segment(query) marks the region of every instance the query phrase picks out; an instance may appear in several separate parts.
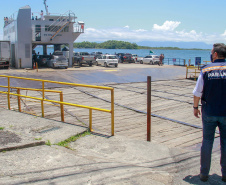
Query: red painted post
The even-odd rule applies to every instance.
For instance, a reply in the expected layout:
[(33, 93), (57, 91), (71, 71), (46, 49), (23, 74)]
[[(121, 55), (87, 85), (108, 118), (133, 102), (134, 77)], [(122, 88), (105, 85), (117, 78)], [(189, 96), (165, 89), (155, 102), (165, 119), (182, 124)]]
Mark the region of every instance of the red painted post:
[(147, 141), (151, 141), (151, 76), (148, 76), (147, 79)]

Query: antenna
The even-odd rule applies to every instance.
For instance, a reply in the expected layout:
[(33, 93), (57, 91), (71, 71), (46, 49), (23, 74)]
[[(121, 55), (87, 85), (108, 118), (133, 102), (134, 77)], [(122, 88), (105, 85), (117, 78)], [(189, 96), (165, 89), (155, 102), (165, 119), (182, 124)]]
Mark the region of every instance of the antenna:
[(44, 0), (44, 3), (46, 11), (46, 15), (49, 15), (48, 8), (48, 6), (46, 4), (46, 0)]

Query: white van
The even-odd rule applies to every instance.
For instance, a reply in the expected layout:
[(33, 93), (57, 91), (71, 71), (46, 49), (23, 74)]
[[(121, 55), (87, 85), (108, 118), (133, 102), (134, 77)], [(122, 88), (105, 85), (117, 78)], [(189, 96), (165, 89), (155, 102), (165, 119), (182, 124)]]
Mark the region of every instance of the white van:
[(106, 67), (111, 66), (118, 67), (118, 59), (116, 55), (104, 55), (100, 56), (97, 60), (96, 58), (96, 63), (97, 67), (98, 65), (102, 65)]
[(145, 57), (144, 56), (143, 60), (140, 61), (141, 64), (144, 64), (142, 63), (146, 64), (150, 64), (154, 65), (155, 64), (159, 64), (160, 60), (159, 56), (157, 55), (149, 55)]

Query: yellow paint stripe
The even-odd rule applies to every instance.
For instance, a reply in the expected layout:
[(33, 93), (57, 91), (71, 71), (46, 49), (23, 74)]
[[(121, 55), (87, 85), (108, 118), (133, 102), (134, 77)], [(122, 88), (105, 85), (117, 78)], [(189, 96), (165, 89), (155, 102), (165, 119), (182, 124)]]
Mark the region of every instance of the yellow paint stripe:
[(105, 70), (104, 71), (108, 72), (115, 71), (119, 71), (117, 70)]

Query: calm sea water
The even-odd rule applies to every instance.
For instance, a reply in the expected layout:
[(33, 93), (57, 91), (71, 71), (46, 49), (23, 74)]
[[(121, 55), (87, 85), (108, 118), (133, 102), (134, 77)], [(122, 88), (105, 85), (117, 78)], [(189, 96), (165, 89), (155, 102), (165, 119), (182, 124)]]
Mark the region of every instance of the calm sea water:
[[(155, 49), (157, 50), (151, 50), (157, 55), (164, 54), (165, 58), (165, 59), (170, 58), (185, 59), (187, 64), (189, 59), (191, 60), (191, 64), (195, 64), (195, 57), (201, 57), (201, 61), (210, 61), (210, 56), (211, 50), (161, 50)], [(150, 50), (146, 49), (138, 49), (140, 50), (132, 49), (81, 49), (75, 48), (74, 51), (77, 52), (85, 51), (90, 53), (92, 52), (99, 51), (103, 53), (104, 54), (127, 53), (136, 54), (141, 57), (148, 55)], [(42, 54), (42, 47), (36, 47), (36, 53), (39, 52)], [(47, 50), (48, 53), (53, 53), (53, 48), (49, 47)], [(165, 62), (167, 65), (166, 61)]]

